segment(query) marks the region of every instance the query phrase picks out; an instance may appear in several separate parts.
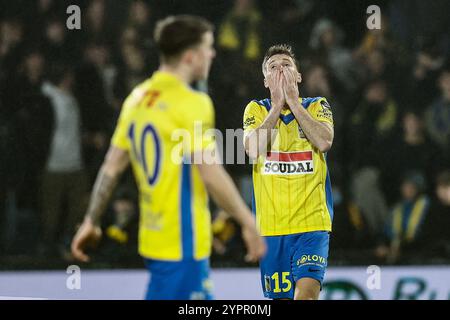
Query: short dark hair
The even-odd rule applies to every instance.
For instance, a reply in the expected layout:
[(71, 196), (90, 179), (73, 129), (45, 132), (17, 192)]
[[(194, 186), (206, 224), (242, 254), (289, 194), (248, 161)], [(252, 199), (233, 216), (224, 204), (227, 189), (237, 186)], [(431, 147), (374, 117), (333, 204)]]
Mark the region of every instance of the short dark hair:
[(299, 68), (299, 64), (291, 46), (286, 44), (278, 44), (270, 47), (267, 51), (264, 57), (262, 65), (262, 70), (265, 75), (265, 69), (267, 61), (273, 56), (279, 54), (283, 54), (288, 56), (292, 58), (298, 70)]
[(207, 20), (201, 17), (189, 15), (179, 15), (177, 16), (169, 16), (157, 22), (154, 33), (154, 39), (160, 53), (162, 60), (167, 62), (177, 58), (187, 49), (201, 43), (202, 37), (205, 33), (210, 31), (213, 32), (214, 26)]

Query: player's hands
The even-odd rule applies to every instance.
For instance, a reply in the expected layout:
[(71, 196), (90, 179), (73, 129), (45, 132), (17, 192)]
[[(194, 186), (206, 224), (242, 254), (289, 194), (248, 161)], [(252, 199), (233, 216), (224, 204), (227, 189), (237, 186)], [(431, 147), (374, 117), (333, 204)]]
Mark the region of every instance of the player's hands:
[(289, 107), (293, 107), (298, 105), (299, 101), (298, 77), (298, 72), (295, 71), (288, 68), (283, 68), (283, 72), (282, 72), (284, 83), (283, 89), (286, 102), (289, 106)]
[(86, 218), (78, 230), (73, 240), (72, 239), (71, 249), (73, 257), (78, 260), (84, 262), (89, 262), (90, 258), (85, 252), (87, 247), (95, 247), (98, 243), (101, 238), (102, 232), (100, 227), (94, 224), (90, 218)]
[(279, 69), (275, 71), (270, 73), (267, 77), (267, 81), (271, 95), (271, 97), (272, 107), (280, 111), (284, 106), (286, 102), (285, 97), (285, 95), (283, 89), (283, 77), (281, 69)]
[(261, 237), (253, 224), (242, 227), (242, 236), (247, 248), (247, 254), (245, 258), (246, 262), (256, 262), (260, 260), (265, 254), (267, 250), (265, 240)]

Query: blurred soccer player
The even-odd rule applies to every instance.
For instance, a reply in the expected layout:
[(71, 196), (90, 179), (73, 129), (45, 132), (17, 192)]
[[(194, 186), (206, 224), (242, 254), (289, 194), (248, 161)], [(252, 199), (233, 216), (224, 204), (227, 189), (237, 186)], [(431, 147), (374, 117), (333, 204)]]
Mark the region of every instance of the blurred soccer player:
[[(300, 98), (298, 84), (302, 81), (295, 57), (290, 47), (285, 45), (276, 45), (269, 49), (263, 61), (264, 86), (270, 90), (271, 98), (258, 101), (254, 100), (247, 105), (244, 115), (244, 142), (247, 153), (253, 159), (254, 207), (260, 232), (266, 238), (268, 250), (260, 265), (263, 290), (266, 297), (274, 299), (318, 299), (327, 264), (330, 231), (333, 213), (331, 187), (326, 161), (326, 154), (331, 147), (334, 134), (331, 108), (324, 97), (308, 98)], [(272, 129), (278, 130), (272, 133)]]
[[(218, 205), (228, 212), (241, 224), (248, 251), (247, 260), (257, 261), (265, 253), (265, 243), (258, 234), (253, 216), (242, 200), (230, 177), (218, 161), (191, 165), (186, 160), (190, 158), (213, 157), (215, 146), (214, 138), (206, 134), (206, 130), (214, 128), (214, 111), (212, 102), (207, 95), (193, 90), (188, 86), (191, 82), (207, 78), (215, 52), (213, 46), (213, 26), (202, 18), (190, 16), (167, 17), (158, 23), (155, 30), (155, 39), (160, 51), (161, 63), (159, 70), (148, 80), (136, 87), (125, 101), (108, 153), (97, 177), (86, 217), (72, 243), (73, 256), (82, 261), (90, 261), (85, 249), (93, 242), (97, 242), (101, 236), (100, 219), (123, 170), (131, 163), (140, 192), (140, 210), (139, 253), (144, 259), (151, 276), (146, 299), (210, 299), (209, 260), (211, 245), (211, 221), (208, 206), (207, 190)], [(177, 149), (179, 142), (172, 140), (172, 133), (178, 129), (188, 133), (192, 141), (183, 144), (184, 153)], [(200, 132), (195, 126), (195, 121), (202, 125)]]

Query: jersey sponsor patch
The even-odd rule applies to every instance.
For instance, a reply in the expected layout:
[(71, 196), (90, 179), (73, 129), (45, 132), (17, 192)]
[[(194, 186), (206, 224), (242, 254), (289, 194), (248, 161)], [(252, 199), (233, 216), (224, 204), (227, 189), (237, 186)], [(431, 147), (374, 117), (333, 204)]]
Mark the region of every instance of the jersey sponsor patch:
[(244, 128), (248, 128), (247, 127), (256, 123), (255, 116), (251, 116), (251, 117), (246, 118), (244, 122)]
[(274, 152), (269, 152), (267, 156), (261, 173), (264, 175), (297, 175), (312, 174), (314, 173), (313, 156), (313, 151), (305, 151), (303, 152), (288, 152), (284, 153)]
[(325, 100), (321, 100), (320, 103), (321, 104), (323, 108), (330, 110), (331, 110), (331, 107), (329, 103), (327, 103), (329, 102)]
[(333, 116), (332, 112), (331, 107), (327, 101), (325, 100), (321, 100), (320, 103), (322, 107), (318, 112), (317, 115), (318, 118), (320, 118), (333, 122)]

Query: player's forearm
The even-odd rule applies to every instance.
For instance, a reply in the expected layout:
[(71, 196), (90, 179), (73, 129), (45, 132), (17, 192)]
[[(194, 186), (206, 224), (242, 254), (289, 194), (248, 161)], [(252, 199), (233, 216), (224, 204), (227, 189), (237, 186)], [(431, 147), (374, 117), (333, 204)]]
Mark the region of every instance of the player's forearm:
[(112, 194), (116, 187), (119, 179), (119, 176), (115, 173), (108, 172), (107, 166), (103, 165), (98, 174), (94, 186), (91, 196), (87, 212), (86, 217), (90, 218), (95, 225), (100, 225), (101, 218), (107, 206)]
[(105, 159), (96, 179), (87, 212), (86, 217), (91, 219), (94, 224), (99, 225), (100, 223), (100, 219), (104, 212), (114, 190), (123, 172), (127, 167), (129, 163), (129, 157), (127, 151), (111, 145), (106, 155)]
[(291, 108), (292, 111), (296, 119), (309, 141), (323, 153), (328, 152), (331, 148), (333, 142), (334, 134), (332, 129), (325, 124), (315, 120), (304, 108), (300, 106)]
[(246, 136), (244, 144), (245, 145), (245, 149), (250, 158), (255, 159), (260, 155), (267, 153), (269, 145), (271, 144), (274, 137), (273, 128), (274, 130), (279, 118), (280, 112), (277, 108), (272, 108), (266, 118), (260, 126), (252, 131)]
[(247, 226), (254, 223), (254, 219), (250, 211), (242, 199), (231, 178), (222, 166), (218, 164), (212, 165), (199, 165), (200, 173), (208, 191), (215, 203), (229, 214), (242, 226)]

